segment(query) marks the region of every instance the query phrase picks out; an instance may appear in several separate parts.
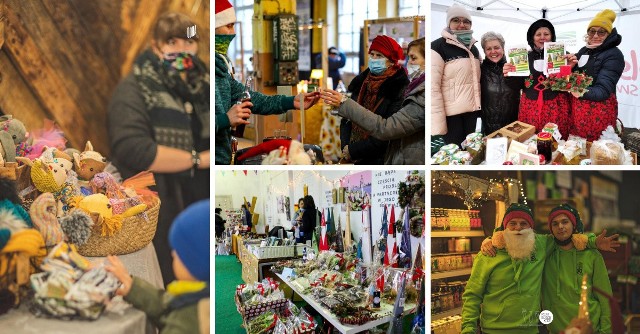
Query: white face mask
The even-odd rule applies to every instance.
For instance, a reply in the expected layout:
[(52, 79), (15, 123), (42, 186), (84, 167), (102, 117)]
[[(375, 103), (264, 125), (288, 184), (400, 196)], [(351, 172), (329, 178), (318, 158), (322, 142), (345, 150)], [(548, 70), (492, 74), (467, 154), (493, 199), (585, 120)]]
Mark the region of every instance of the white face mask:
[(420, 65), (416, 64), (408, 64), (407, 67), (407, 69), (409, 77), (413, 78), (414, 77), (421, 73)]

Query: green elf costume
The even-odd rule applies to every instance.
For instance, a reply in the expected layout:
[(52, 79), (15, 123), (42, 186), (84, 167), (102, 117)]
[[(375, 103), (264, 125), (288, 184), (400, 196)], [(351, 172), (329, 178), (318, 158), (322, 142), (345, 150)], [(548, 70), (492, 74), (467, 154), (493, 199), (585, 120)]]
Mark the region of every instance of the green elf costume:
[[(535, 235), (535, 247), (529, 258), (517, 260), (512, 258), (505, 248), (506, 244), (503, 233), (509, 221), (515, 218), (523, 218), (533, 227), (534, 221), (531, 209), (525, 205), (514, 203), (507, 208), (501, 227), (497, 228), (491, 240), (493, 246), (497, 248), (497, 255), (493, 257), (479, 253), (474, 262), (471, 275), (463, 292), (462, 327), (461, 333), (476, 333), (478, 320), (483, 333), (534, 334), (538, 333), (542, 280), (543, 271), (545, 267), (545, 260), (554, 249), (553, 235)], [(576, 244), (576, 248), (596, 248), (595, 242), (596, 236), (592, 233), (588, 235), (575, 235), (579, 240)]]
[(548, 220), (550, 232), (553, 219), (563, 214), (567, 216), (573, 225), (573, 234), (568, 247), (562, 247), (556, 242), (550, 255), (545, 263), (542, 281), (542, 308), (551, 311), (553, 315), (553, 321), (547, 325), (550, 333), (558, 333), (565, 329), (578, 312), (583, 274), (587, 274), (588, 300), (589, 317), (592, 324), (594, 333), (611, 333), (611, 312), (608, 299), (603, 295), (592, 292), (593, 285), (611, 295), (612, 291), (607, 270), (602, 255), (595, 249), (578, 250), (573, 243), (576, 236), (583, 235), (583, 224), (577, 210), (568, 204), (563, 204), (551, 210)]

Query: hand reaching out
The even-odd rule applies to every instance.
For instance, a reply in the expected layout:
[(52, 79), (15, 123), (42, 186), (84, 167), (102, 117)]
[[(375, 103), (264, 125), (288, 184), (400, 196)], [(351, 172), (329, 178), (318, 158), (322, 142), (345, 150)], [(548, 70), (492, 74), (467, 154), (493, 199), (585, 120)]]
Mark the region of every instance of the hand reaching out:
[(336, 107), (340, 106), (342, 97), (342, 95), (336, 91), (329, 89), (323, 89), (321, 93), (321, 98), (323, 99), (324, 103), (331, 106)]
[(301, 109), (300, 101), (300, 97), (304, 95), (304, 108), (305, 110), (309, 108), (315, 104), (319, 99), (319, 93), (315, 92), (312, 92), (308, 93), (301, 93), (294, 97), (294, 108), (299, 109)]
[(120, 288), (116, 292), (117, 295), (126, 296), (130, 291), (132, 286), (133, 280), (123, 263), (115, 256), (109, 255), (107, 258), (109, 264), (105, 265), (105, 270), (112, 273), (118, 280), (122, 283)]
[(601, 234), (598, 235), (596, 239), (596, 245), (599, 250), (612, 252), (616, 252), (617, 251), (613, 248), (617, 248), (621, 246), (618, 240), (619, 235), (617, 234), (611, 235), (613, 236), (606, 237), (606, 229), (604, 229)]

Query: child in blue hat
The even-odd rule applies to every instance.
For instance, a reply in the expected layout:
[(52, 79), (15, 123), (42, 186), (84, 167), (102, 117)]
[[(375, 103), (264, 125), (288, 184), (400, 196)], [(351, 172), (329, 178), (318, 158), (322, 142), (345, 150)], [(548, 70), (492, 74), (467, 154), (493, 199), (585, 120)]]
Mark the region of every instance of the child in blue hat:
[(177, 280), (169, 284), (166, 291), (156, 288), (149, 283), (137, 277), (132, 277), (119, 259), (115, 256), (108, 256), (110, 264), (106, 266), (106, 270), (114, 274), (122, 284), (117, 293), (124, 296), (124, 300), (146, 313), (149, 318), (159, 329), (161, 333), (209, 333), (210, 269), (210, 199), (194, 203), (177, 216), (172, 225), (169, 234), (169, 241), (172, 249), (173, 263), (173, 270)]

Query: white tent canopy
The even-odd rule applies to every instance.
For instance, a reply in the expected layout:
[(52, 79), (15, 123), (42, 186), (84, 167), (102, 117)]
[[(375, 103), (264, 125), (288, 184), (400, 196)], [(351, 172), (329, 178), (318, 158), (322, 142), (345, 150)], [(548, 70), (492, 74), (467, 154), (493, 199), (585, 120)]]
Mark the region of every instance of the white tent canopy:
[[(531, 23), (540, 18), (546, 18), (554, 24), (558, 41), (564, 41), (569, 52), (577, 52), (584, 44), (583, 38), (586, 33), (587, 25), (594, 16), (603, 9), (612, 9), (617, 15), (614, 25), (622, 36), (622, 42), (619, 47), (625, 57), (626, 66), (617, 86), (617, 94), (619, 105), (619, 117), (626, 127), (640, 128), (640, 82), (638, 58), (638, 52), (640, 48), (640, 36), (634, 32), (636, 28), (635, 24), (640, 17), (640, 1), (636, 0), (541, 0), (537, 1), (513, 0), (506, 1), (500, 0), (432, 0), (431, 8), (432, 12), (431, 40), (440, 37), (441, 32), (446, 26), (446, 11), (454, 2), (467, 8), (472, 16), (474, 37), (479, 41), (483, 34), (489, 31), (498, 32), (504, 36), (507, 47), (518, 45), (527, 45), (526, 32)], [(475, 46), (483, 53), (479, 42)]]

